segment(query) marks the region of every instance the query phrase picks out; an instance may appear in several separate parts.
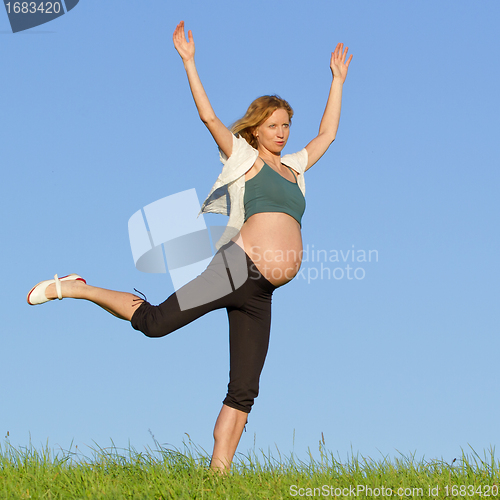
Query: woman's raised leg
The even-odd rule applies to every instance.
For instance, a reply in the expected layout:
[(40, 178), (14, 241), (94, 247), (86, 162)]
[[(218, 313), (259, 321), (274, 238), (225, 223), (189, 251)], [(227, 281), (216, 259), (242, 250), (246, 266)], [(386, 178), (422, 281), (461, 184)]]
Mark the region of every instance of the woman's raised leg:
[[(70, 281), (61, 281), (61, 289), (63, 298), (71, 298), (88, 300), (98, 305), (120, 319), (130, 321), (134, 312), (143, 301), (143, 299), (131, 293), (115, 291), (91, 286), (79, 280), (74, 280)], [(57, 298), (57, 294), (55, 284), (50, 284), (45, 291), (47, 298), (52, 299)]]

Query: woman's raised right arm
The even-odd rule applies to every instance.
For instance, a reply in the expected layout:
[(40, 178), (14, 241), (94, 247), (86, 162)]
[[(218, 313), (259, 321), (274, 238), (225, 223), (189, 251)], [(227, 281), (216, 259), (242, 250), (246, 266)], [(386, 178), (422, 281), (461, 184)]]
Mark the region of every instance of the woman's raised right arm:
[(219, 119), (215, 114), (200, 80), (194, 61), (195, 48), (191, 30), (188, 31), (188, 35), (189, 41), (186, 41), (184, 26), (184, 20), (177, 25), (173, 35), (173, 41), (175, 47), (183, 61), (193, 97), (199, 113), (200, 118), (209, 130), (219, 147), (227, 157), (231, 156), (233, 143), (233, 135), (230, 131)]

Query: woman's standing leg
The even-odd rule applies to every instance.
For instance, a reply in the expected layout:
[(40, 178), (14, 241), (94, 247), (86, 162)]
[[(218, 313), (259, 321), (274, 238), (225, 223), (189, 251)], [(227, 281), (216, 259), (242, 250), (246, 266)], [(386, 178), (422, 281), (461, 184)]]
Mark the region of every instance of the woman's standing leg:
[(245, 425), (247, 421), (248, 413), (223, 405), (216, 422), (214, 430), (214, 447), (211, 462), (211, 468), (220, 472), (224, 472), (230, 469), (232, 461), (243, 431)]
[[(248, 415), (259, 392), (259, 385), (260, 377), (268, 350), (271, 324), (271, 308), (272, 294), (276, 287), (259, 274), (245, 283), (245, 301), (236, 307), (227, 307), (230, 329), (230, 379), (228, 387), (228, 392), (214, 428), (214, 447), (211, 464), (211, 468), (224, 472), (230, 469), (232, 461), (241, 437)], [(248, 257), (249, 274), (252, 275), (251, 267), (252, 262)]]

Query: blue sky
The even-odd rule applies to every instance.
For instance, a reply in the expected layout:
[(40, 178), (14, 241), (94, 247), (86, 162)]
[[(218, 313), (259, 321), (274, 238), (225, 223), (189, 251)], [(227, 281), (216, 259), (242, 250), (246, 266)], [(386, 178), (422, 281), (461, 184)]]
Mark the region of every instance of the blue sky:
[[(152, 445), (151, 432), (160, 443), (180, 446), (188, 433), (194, 443), (211, 453), (213, 426), (226, 391), (228, 376), (228, 332), (226, 311), (216, 311), (162, 339), (149, 339), (92, 304), (68, 299), (29, 308), (24, 296), (40, 280), (76, 272), (93, 285), (127, 291), (142, 290), (151, 302), (159, 303), (174, 291), (168, 275), (139, 273), (134, 267), (127, 229), (128, 220), (139, 208), (167, 196), (195, 187), (201, 203), (221, 170), (216, 147), (197, 115), (180, 58), (172, 45), (172, 31), (182, 18), (195, 35), (198, 71), (217, 114), (228, 125), (240, 117), (254, 97), (275, 92), (290, 101), (295, 113), (286, 154), (302, 149), (317, 132), (330, 85), (329, 57), (337, 42), (343, 41), (354, 55), (344, 90), (343, 111), (338, 137), (326, 155), (306, 174), (307, 208), (303, 218), (303, 248), (327, 251), (376, 250), (377, 260), (350, 265), (363, 268), (363, 279), (307, 279), (300, 276), (274, 293), (271, 346), (261, 379), (261, 388), (238, 451), (277, 449), (306, 459), (308, 446), (315, 453), (323, 431), (327, 448), (345, 458), (353, 452), (374, 458), (407, 454), (450, 461), (471, 447), (480, 452), (500, 442), (498, 385), (499, 319), (498, 209), (499, 165), (498, 21), (500, 5), (497, 1), (343, 2), (254, 2), (250, 5), (231, 2), (135, 2), (82, 0), (69, 14), (26, 32), (11, 34), (6, 13), (0, 13), (0, 56), (2, 73), (0, 155), (2, 170), (2, 353), (0, 367), (0, 438), (9, 433), (11, 444), (61, 447), (94, 445), (143, 448)], [(209, 215), (207, 225), (226, 224), (226, 217)], [(311, 276), (319, 263), (306, 261), (301, 268)], [(326, 262), (331, 271), (347, 262)]]

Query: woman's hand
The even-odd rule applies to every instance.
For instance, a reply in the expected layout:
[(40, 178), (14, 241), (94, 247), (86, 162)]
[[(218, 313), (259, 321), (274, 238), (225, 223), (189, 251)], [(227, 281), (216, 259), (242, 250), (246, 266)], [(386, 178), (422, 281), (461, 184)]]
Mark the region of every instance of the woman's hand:
[(343, 48), (343, 43), (339, 43), (336, 48), (334, 52), (332, 52), (330, 66), (334, 79), (338, 79), (344, 82), (347, 76), (348, 68), (353, 56), (352, 57), (352, 53), (346, 63), (346, 58), (349, 47)]
[(174, 45), (176, 49), (181, 57), (184, 63), (194, 58), (195, 51), (195, 47), (193, 37), (191, 30), (188, 31), (189, 42), (186, 41), (184, 26), (184, 21), (181, 21), (177, 26), (175, 30), (173, 35), (173, 39)]

